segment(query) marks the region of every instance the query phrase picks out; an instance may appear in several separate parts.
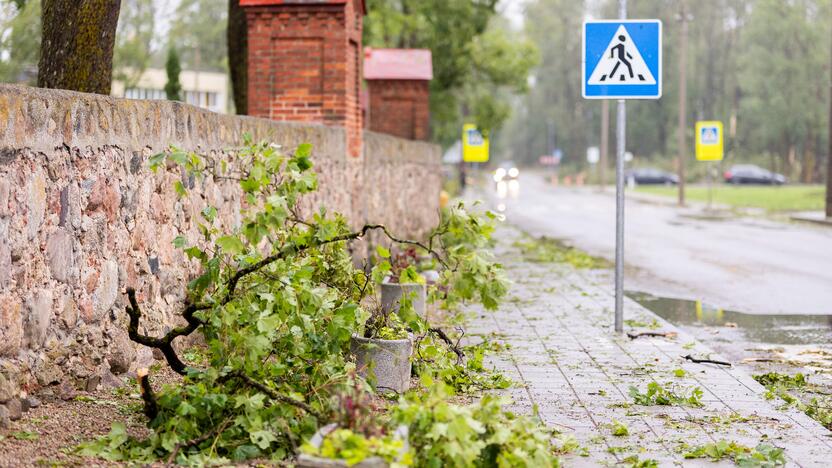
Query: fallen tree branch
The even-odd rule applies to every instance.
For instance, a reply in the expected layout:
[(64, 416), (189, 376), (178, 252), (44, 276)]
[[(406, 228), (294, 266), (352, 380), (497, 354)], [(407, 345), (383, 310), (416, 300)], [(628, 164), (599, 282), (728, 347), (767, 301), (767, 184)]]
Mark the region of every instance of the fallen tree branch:
[(180, 360), (175, 351), (172, 344), (174, 339), (180, 336), (187, 336), (194, 332), (203, 323), (193, 315), (196, 310), (191, 305), (187, 306), (182, 315), (187, 322), (187, 326), (177, 327), (171, 330), (161, 338), (150, 337), (139, 333), (138, 328), (142, 313), (136, 298), (136, 290), (131, 287), (126, 290), (130, 305), (125, 308), (129, 316), (128, 333), (129, 338), (133, 341), (148, 347), (159, 349), (163, 354), (170, 367), (176, 372), (181, 375), (185, 375), (187, 366)]
[(674, 338), (679, 334), (676, 332), (641, 332), (639, 333), (627, 333), (627, 335), (631, 340), (636, 339), (642, 337), (659, 337), (670, 338)]
[(699, 359), (695, 358), (689, 354), (690, 355), (683, 356), (683, 358), (694, 363), (707, 363), (726, 366), (732, 367), (732, 364), (728, 362), (708, 359)]
[[(223, 306), (232, 301), (239, 282), (245, 277), (260, 270), (277, 261), (310, 249), (322, 247), (328, 244), (360, 239), (366, 235), (369, 231), (380, 230), (393, 242), (417, 246), (427, 251), (440, 262), (443, 266), (447, 267), (447, 263), (441, 255), (432, 248), (433, 235), (428, 246), (418, 241), (397, 238), (390, 233), (386, 226), (379, 224), (366, 224), (360, 230), (321, 241), (312, 241), (308, 244), (299, 246), (294, 244), (287, 245), (276, 253), (265, 258), (256, 263), (236, 271), (227, 281), (227, 290), (218, 303), (187, 303), (181, 314), (186, 321), (188, 325), (174, 328), (160, 338), (140, 334), (138, 328), (142, 313), (136, 298), (136, 290), (129, 286), (126, 291), (130, 304), (125, 308), (129, 316), (128, 335), (131, 340), (142, 345), (160, 350), (171, 368), (180, 375), (185, 375), (187, 367), (178, 356), (173, 346), (173, 342), (177, 337), (190, 335), (205, 323), (194, 316), (196, 312), (210, 309), (218, 305)], [(458, 349), (453, 350), (459, 355)]]
[(140, 394), (144, 404), (144, 413), (151, 422), (158, 414), (158, 407), (155, 396), (149, 381), (148, 370), (147, 368), (142, 368), (137, 370), (137, 379), (139, 384)]
[(167, 464), (170, 465), (174, 464), (177, 456), (181, 449), (198, 445), (203, 442), (222, 433), (234, 419), (230, 417), (224, 420), (222, 424), (217, 427), (213, 430), (196, 438), (176, 444), (170, 454), (167, 460)]
[(324, 417), (308, 404), (280, 394), (275, 390), (270, 388), (264, 384), (253, 379), (249, 376), (241, 372), (238, 372), (231, 374), (227, 377), (236, 377), (241, 379), (250, 386), (266, 394), (273, 400), (299, 408), (321, 421)]
[(459, 364), (465, 359), (465, 355), (461, 348), (451, 340), (445, 332), (440, 328), (429, 328), (429, 331), (434, 334), (448, 345), (451, 350), (457, 355), (457, 364)]
[[(219, 303), (224, 305), (231, 301), (239, 281), (248, 275), (258, 271), (276, 261), (307, 250), (324, 246), (328, 244), (361, 239), (371, 230), (381, 230), (391, 241), (401, 244), (407, 244), (417, 246), (427, 251), (440, 262), (443, 266), (447, 267), (447, 263), (438, 252), (418, 241), (397, 238), (390, 233), (386, 226), (379, 224), (366, 224), (360, 230), (347, 234), (340, 235), (323, 241), (316, 241), (306, 245), (300, 246), (292, 244), (286, 246), (279, 251), (247, 267), (238, 270), (228, 281), (228, 287), (227, 291)], [(200, 304), (196, 309), (201, 310), (211, 307), (205, 304)]]

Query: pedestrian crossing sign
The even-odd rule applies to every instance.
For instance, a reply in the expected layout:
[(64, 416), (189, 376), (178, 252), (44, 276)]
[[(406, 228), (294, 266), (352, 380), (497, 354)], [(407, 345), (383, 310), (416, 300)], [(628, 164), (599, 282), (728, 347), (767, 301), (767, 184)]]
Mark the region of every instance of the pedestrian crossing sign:
[(698, 121), (695, 128), (696, 134), (695, 152), (697, 160), (702, 161), (721, 161), (724, 155), (723, 130), (722, 122), (718, 121)]
[(584, 22), (582, 71), (583, 97), (587, 99), (660, 99), (662, 92), (662, 24), (660, 20), (603, 20)]
[(488, 162), (489, 158), (489, 142), (488, 138), (484, 137), (474, 124), (466, 124), (463, 128), (462, 143), (463, 141), (463, 162)]

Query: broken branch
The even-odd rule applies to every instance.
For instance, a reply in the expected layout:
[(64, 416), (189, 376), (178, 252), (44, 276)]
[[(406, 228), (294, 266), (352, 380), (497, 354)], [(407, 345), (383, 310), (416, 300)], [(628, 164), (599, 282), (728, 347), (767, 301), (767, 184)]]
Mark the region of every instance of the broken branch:
[(429, 328), (429, 331), (434, 334), (448, 345), (451, 350), (457, 355), (457, 364), (461, 363), (465, 357), (464, 353), (448, 336), (441, 328)]
[(182, 316), (187, 322), (187, 326), (177, 327), (168, 332), (163, 338), (157, 338), (143, 335), (138, 332), (138, 328), (142, 313), (136, 298), (136, 292), (134, 288), (130, 287), (126, 291), (130, 304), (125, 308), (128, 314), (130, 319), (128, 326), (128, 335), (131, 340), (145, 346), (159, 349), (163, 354), (170, 367), (176, 372), (181, 375), (185, 375), (185, 370), (187, 366), (179, 359), (172, 345), (174, 339), (180, 336), (187, 336), (194, 332), (203, 323), (193, 315), (196, 310), (192, 305), (187, 306)]
[(708, 359), (699, 359), (695, 358), (689, 354), (690, 355), (683, 356), (683, 358), (694, 363), (707, 363), (726, 366), (732, 367), (732, 364), (728, 362)]
[(253, 379), (249, 376), (241, 372), (228, 375), (231, 377), (237, 377), (241, 379), (250, 386), (266, 394), (272, 399), (298, 408), (303, 410), (314, 417), (319, 420), (323, 419), (322, 415), (305, 402), (299, 401), (284, 395), (279, 394), (278, 392), (270, 388), (264, 384)]
[(148, 370), (147, 368), (142, 368), (137, 370), (137, 378), (139, 385), (141, 397), (144, 403), (144, 413), (151, 422), (158, 414), (158, 407), (155, 396), (149, 381)]
[(627, 333), (627, 336), (631, 339), (636, 339), (642, 337), (655, 337), (674, 338), (678, 335), (677, 332), (642, 332), (638, 333)]

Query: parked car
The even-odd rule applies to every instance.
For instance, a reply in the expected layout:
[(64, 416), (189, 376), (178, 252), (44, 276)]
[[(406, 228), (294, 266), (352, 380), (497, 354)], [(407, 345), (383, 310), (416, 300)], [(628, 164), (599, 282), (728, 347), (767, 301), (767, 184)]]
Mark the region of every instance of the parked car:
[(638, 169), (632, 169), (626, 172), (625, 173), (625, 179), (630, 183), (634, 183), (640, 185), (676, 185), (679, 181), (678, 177), (674, 174), (654, 168), (640, 168)]
[(774, 185), (781, 185), (787, 182), (786, 177), (781, 174), (772, 172), (755, 165), (733, 165), (724, 175), (724, 179), (726, 183), (737, 184), (751, 184)]
[(519, 170), (513, 161), (503, 161), (495, 171), (493, 177), (494, 181), (498, 183), (504, 181), (516, 180), (519, 176)]

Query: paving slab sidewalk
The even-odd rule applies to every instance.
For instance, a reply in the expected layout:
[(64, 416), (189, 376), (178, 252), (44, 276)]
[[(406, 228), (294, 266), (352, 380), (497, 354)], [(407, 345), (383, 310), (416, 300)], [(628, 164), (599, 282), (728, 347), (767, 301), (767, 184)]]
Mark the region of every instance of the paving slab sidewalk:
[[(696, 364), (682, 359), (686, 354), (720, 360), (720, 355), (633, 301), (625, 299), (626, 331), (649, 331), (676, 332), (676, 338), (631, 338), (613, 333), (613, 292), (611, 271), (579, 270), (565, 264), (524, 262), (520, 251), (511, 244), (522, 235), (508, 226), (498, 231), (498, 256), (513, 283), (509, 299), (498, 311), (477, 313), (467, 326), (468, 336), (493, 336), (509, 345), (506, 351), (491, 357), (491, 364), (513, 378), (518, 385), (506, 391), (513, 398), (516, 411), (529, 413), (536, 409), (544, 422), (578, 439), (590, 456), (566, 455), (566, 466), (617, 465), (631, 455), (658, 461), (660, 466), (733, 466), (727, 462), (715, 464), (704, 459), (684, 460), (683, 453), (693, 447), (724, 439), (754, 448), (760, 442), (784, 448), (790, 466), (832, 467), (832, 433), (796, 409), (781, 409), (782, 401), (763, 399), (765, 389), (740, 369), (709, 364)], [(667, 388), (689, 390), (699, 386), (704, 392), (702, 408), (674, 406), (637, 406), (629, 395), (630, 385), (644, 392), (652, 380)], [(629, 427), (629, 436), (618, 437), (611, 434), (614, 419)], [(684, 377), (674, 375), (676, 368), (687, 371)], [(650, 331), (641, 324), (652, 324)]]

